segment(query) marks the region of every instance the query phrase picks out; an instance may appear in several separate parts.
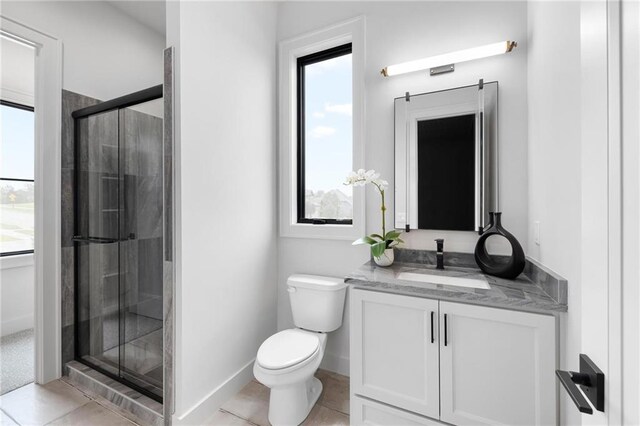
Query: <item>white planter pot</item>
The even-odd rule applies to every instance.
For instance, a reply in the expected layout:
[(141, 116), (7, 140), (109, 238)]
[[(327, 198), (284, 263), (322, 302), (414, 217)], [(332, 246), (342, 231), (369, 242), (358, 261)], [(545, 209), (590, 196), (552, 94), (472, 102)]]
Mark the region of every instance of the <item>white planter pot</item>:
[(378, 266), (382, 266), (384, 267), (392, 265), (394, 261), (394, 252), (393, 248), (390, 248), (385, 250), (383, 254), (379, 257), (373, 257), (375, 262)]

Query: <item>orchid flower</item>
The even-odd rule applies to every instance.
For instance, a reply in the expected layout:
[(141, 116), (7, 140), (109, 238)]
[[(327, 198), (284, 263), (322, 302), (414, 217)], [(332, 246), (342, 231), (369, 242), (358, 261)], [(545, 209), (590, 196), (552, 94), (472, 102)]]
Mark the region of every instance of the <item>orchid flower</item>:
[(362, 244), (367, 244), (371, 245), (371, 250), (374, 257), (379, 257), (383, 254), (385, 250), (403, 242), (399, 237), (401, 232), (394, 230), (386, 232), (386, 227), (385, 214), (386, 210), (385, 201), (385, 190), (389, 185), (387, 181), (380, 178), (380, 174), (372, 170), (365, 171), (363, 168), (358, 170), (350, 172), (346, 179), (345, 185), (358, 186), (364, 186), (369, 183), (375, 186), (378, 190), (381, 196), (382, 231), (382, 235), (376, 234), (372, 234), (354, 241), (353, 245)]

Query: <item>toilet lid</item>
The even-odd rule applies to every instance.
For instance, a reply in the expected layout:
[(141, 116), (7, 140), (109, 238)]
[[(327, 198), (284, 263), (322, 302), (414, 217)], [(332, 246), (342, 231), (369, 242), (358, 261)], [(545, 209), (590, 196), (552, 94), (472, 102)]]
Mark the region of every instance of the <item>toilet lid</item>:
[(263, 367), (267, 369), (283, 369), (300, 363), (312, 356), (317, 352), (319, 345), (319, 340), (317, 336), (312, 333), (293, 329), (288, 329), (280, 332), (268, 338), (260, 347), (258, 351), (257, 358), (258, 363)]

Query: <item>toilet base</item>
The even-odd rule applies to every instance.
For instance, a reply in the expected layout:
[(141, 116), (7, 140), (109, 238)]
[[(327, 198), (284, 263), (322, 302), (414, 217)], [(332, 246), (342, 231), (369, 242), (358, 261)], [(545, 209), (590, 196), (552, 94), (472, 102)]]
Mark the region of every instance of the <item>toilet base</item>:
[(302, 423), (306, 418), (317, 401), (322, 391), (322, 383), (312, 375), (309, 379), (301, 383), (296, 383), (288, 386), (271, 388), (268, 419), (272, 426), (296, 426)]

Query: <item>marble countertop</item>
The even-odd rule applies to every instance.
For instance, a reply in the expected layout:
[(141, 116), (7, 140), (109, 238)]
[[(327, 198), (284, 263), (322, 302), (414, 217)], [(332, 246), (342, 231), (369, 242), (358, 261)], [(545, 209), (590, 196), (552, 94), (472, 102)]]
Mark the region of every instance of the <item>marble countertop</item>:
[[(552, 314), (567, 311), (567, 305), (555, 300), (545, 292), (541, 286), (531, 281), (523, 274), (514, 280), (504, 279), (483, 274), (479, 269), (449, 266), (445, 266), (445, 270), (438, 270), (432, 265), (396, 262), (391, 267), (380, 267), (372, 262), (367, 262), (356, 271), (350, 274), (345, 278), (345, 282), (353, 287), (405, 295), (443, 300), (532, 312)], [(399, 274), (404, 272), (476, 279), (483, 279), (488, 282), (490, 289), (475, 288), (418, 282), (398, 279)]]

